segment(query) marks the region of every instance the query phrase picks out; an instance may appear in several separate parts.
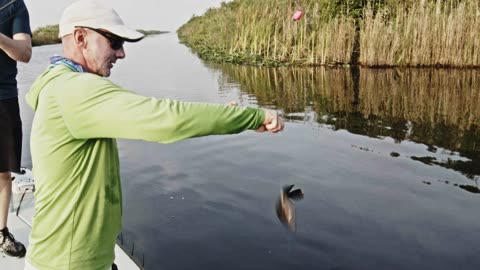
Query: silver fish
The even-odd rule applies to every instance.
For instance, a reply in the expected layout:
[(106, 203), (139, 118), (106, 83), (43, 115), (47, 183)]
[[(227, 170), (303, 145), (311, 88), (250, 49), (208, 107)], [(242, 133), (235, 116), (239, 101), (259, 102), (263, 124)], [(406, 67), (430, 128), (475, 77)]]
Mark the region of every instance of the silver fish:
[(296, 230), (295, 208), (291, 200), (299, 200), (303, 199), (304, 195), (303, 191), (300, 189), (292, 190), (295, 185), (288, 185), (281, 188), (280, 195), (277, 200), (276, 205), (276, 212), (279, 219), (290, 231), (295, 232)]

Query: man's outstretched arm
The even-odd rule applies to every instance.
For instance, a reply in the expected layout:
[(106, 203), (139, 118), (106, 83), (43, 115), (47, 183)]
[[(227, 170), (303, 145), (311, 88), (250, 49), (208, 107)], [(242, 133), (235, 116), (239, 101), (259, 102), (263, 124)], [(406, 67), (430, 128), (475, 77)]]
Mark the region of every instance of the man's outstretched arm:
[(145, 97), (119, 87), (106, 80), (95, 75), (71, 73), (72, 78), (66, 80), (63, 88), (55, 94), (64, 121), (73, 136), (78, 139), (101, 138), (139, 139), (149, 141), (168, 143), (201, 136), (239, 133), (248, 129), (275, 133), (283, 130), (283, 122), (276, 111), (252, 108), (242, 108), (216, 104), (185, 102)]

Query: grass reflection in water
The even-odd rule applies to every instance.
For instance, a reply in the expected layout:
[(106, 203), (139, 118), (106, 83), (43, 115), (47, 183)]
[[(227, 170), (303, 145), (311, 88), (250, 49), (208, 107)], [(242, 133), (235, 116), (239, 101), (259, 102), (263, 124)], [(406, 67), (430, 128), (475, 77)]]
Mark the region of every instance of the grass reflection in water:
[[(426, 145), (432, 156), (422, 157), (410, 156), (411, 159), (430, 165), (437, 165), (457, 171), (473, 180), (474, 185), (460, 188), (473, 193), (479, 193), (477, 178), (480, 174), (480, 147), (477, 143), (480, 138), (480, 96), (480, 70), (422, 69), (380, 69), (338, 68), (334, 69), (316, 68), (264, 68), (214, 64), (213, 68), (222, 70), (221, 85), (227, 85), (232, 81), (238, 82), (243, 95), (254, 96), (260, 106), (277, 108), (283, 111), (286, 119), (299, 122), (311, 122), (326, 126), (334, 130), (346, 130), (352, 133), (377, 138), (391, 137), (398, 143), (407, 140)], [(449, 152), (447, 160), (438, 160), (433, 154)], [(391, 157), (398, 157), (399, 153), (394, 153)]]

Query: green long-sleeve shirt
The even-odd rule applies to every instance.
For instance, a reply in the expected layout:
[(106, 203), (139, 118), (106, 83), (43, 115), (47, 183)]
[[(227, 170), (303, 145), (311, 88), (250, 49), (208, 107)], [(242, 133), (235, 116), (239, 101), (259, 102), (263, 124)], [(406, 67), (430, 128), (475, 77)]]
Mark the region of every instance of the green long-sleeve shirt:
[(27, 102), (36, 111), (32, 126), (30, 146), (36, 185), (35, 213), (27, 256), (27, 260), (36, 268), (52, 270), (79, 269), (106, 270), (113, 261), (115, 240), (121, 229), (122, 196), (120, 183), (118, 151), (115, 138), (138, 139), (149, 141), (168, 143), (194, 137), (216, 134), (231, 134), (257, 128), (263, 123), (265, 115), (263, 110), (201, 103), (192, 103), (145, 97), (121, 88), (104, 78), (93, 74), (76, 72), (62, 64), (48, 69), (36, 80), (27, 96)]

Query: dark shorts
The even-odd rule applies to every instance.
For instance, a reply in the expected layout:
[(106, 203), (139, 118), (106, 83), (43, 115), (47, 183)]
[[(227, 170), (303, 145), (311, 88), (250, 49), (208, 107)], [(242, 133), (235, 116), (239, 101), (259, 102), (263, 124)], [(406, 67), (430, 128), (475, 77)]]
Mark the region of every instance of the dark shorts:
[(19, 110), (18, 98), (11, 98), (13, 99), (0, 100), (0, 172), (19, 172), (20, 169), (22, 146), (22, 125)]

